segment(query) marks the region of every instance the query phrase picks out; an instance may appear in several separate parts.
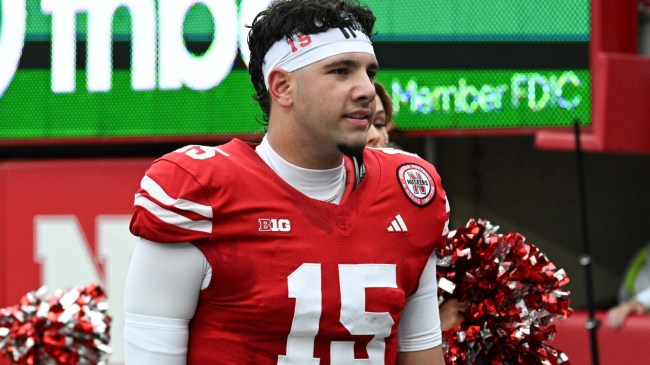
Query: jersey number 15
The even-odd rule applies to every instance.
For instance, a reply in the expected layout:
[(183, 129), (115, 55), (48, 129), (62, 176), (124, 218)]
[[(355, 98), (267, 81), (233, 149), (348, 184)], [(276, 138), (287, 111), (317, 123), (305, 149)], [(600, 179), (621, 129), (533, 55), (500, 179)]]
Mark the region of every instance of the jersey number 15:
[[(341, 302), (340, 323), (353, 335), (374, 335), (373, 339), (367, 345), (368, 359), (354, 359), (354, 342), (346, 341), (333, 341), (330, 346), (331, 364), (384, 364), (385, 346), (385, 338), (390, 335), (394, 322), (389, 313), (366, 312), (365, 288), (396, 288), (396, 265), (384, 264), (339, 264)], [(278, 355), (278, 365), (300, 364), (309, 365), (316, 365), (320, 363), (319, 359), (314, 357), (314, 341), (319, 329), (320, 316), (322, 309), (321, 274), (321, 264), (304, 263), (288, 277), (289, 298), (296, 298), (295, 310), (291, 330), (287, 340), (286, 355)], [(312, 308), (318, 308), (316, 314)]]

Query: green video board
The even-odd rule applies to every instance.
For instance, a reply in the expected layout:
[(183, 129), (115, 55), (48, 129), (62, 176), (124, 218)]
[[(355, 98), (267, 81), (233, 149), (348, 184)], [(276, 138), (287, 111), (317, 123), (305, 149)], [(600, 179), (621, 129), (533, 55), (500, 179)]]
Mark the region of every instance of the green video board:
[(378, 16), (376, 26), (378, 40), (425, 41), (504, 41), (588, 41), (590, 32), (590, 11), (589, 0), (458, 0), (414, 1), (401, 1), (370, 0), (365, 1)]
[[(245, 41), (247, 22), (271, 0), (138, 0), (114, 2), (99, 0), (0, 0), (0, 144), (78, 139), (101, 142), (127, 138), (176, 138), (262, 134), (261, 109), (252, 99), (253, 91), (246, 68), (248, 50)], [(503, 128), (537, 128), (570, 126), (575, 117), (588, 126), (591, 116), (591, 84), (589, 68), (590, 9), (588, 0), (545, 1), (519, 0), (403, 0), (397, 1), (363, 0), (377, 15), (375, 47), (381, 68), (378, 78), (393, 93), (397, 127), (407, 131), (469, 130)]]
[(391, 71), (382, 71), (381, 81), (390, 87), (388, 89), (392, 96), (396, 123), (403, 131), (422, 130), (556, 127), (567, 126), (567, 119), (589, 120), (591, 111), (590, 84), (589, 72), (584, 70), (567, 71), (547, 70), (524, 71), (520, 70), (449, 70), (445, 71), (427, 70)]
[[(252, 98), (253, 90), (246, 70), (233, 70), (220, 86), (203, 92), (198, 92), (185, 88), (163, 92), (140, 92), (132, 89), (129, 73), (124, 71), (113, 73), (113, 90), (108, 93), (94, 93), (83, 90), (72, 93), (47, 93), (40, 98), (34, 98), (33, 88), (48, 88), (50, 81), (49, 71), (26, 70), (17, 75), (14, 82), (26, 86), (6, 95), (2, 100), (0, 137), (9, 139), (72, 138), (93, 138), (98, 136), (117, 137), (143, 137), (158, 136), (165, 137), (207, 135), (254, 134), (263, 133), (263, 127), (256, 120), (260, 115), (259, 106)], [(81, 85), (86, 77), (85, 72), (77, 72), (77, 82)]]

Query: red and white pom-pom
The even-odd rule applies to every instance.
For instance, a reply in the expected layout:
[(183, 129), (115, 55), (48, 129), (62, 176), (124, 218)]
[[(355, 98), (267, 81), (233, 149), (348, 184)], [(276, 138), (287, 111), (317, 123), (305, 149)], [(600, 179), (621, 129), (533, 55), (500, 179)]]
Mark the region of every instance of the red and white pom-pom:
[(570, 281), (563, 269), (558, 270), (552, 262), (532, 244), (525, 243), (525, 237), (518, 233), (496, 234), (498, 226), (492, 226), (487, 220), (469, 220), (467, 225), (450, 232), (444, 246), (437, 249), (438, 262), (437, 271), (440, 302), (452, 297), (470, 304), (463, 314), (464, 319), (459, 327), (444, 334), (446, 364), (569, 364), (568, 356), (546, 343), (553, 338), (556, 331), (551, 322), (555, 319), (568, 317), (571, 313), (569, 292), (561, 288)]
[(46, 287), (27, 293), (20, 301), (18, 305), (0, 309), (0, 352), (4, 353), (13, 363), (31, 364), (106, 364), (111, 351), (109, 346), (111, 318), (108, 314), (108, 307), (105, 294), (100, 286), (92, 284), (85, 288), (79, 287), (68, 291), (58, 290), (50, 297), (46, 296)]

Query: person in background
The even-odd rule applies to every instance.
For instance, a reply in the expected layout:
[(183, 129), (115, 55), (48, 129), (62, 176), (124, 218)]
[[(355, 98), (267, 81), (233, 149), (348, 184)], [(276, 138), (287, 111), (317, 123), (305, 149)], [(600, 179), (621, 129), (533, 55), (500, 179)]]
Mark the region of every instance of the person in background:
[(613, 328), (619, 328), (623, 326), (627, 318), (632, 315), (638, 315), (646, 313), (650, 310), (650, 243), (637, 252), (627, 269), (625, 277), (619, 291), (619, 304), (608, 310), (607, 315), (607, 322)]
[(380, 148), (389, 147), (389, 141), (388, 126), (391, 125), (393, 112), (391, 98), (386, 91), (383, 85), (377, 81), (375, 81), (375, 90), (377, 96), (374, 101), (375, 106), (375, 110), (372, 117), (372, 121), (368, 131), (367, 146)]
[(268, 129), (260, 144), (245, 143), (237, 139), (220, 146), (185, 146), (151, 163), (136, 194), (130, 230), (138, 239), (130, 264), (125, 287), (125, 353), (127, 365), (238, 365), (339, 364), (444, 365), (437, 296), (435, 248), (442, 243), (448, 231), (449, 208), (439, 176), (431, 163), (409, 154), (365, 147), (375, 89), (373, 82), (379, 68), (371, 40), (375, 19), (370, 9), (353, 0), (277, 0), (254, 19), (248, 38), (251, 53), (249, 71)]
[(613, 328), (617, 329), (623, 326), (627, 318), (631, 315), (638, 315), (646, 313), (650, 310), (650, 288), (636, 295), (637, 297), (626, 302), (618, 305), (608, 310), (607, 315), (607, 323)]
[[(374, 101), (375, 107), (367, 138), (367, 146), (377, 148), (384, 148), (389, 147), (389, 138), (387, 126), (392, 124), (393, 111), (392, 106), (392, 100), (386, 91), (384, 86), (379, 82), (375, 80), (375, 89), (377, 96)], [(447, 300), (440, 305), (439, 310), (442, 331), (447, 331), (451, 330), (463, 321), (463, 312), (468, 306), (468, 302), (462, 302), (452, 298)]]
[(452, 330), (462, 323), (464, 319), (463, 315), (465, 310), (469, 307), (469, 303), (460, 301), (454, 298), (450, 298), (440, 304), (439, 309), (440, 316), (441, 322), (441, 329), (443, 332)]

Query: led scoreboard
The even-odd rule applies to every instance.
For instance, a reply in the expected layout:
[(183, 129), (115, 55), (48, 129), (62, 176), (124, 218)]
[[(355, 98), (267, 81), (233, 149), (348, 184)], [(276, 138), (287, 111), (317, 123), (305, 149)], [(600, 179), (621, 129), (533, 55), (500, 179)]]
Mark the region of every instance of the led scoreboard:
[[(0, 0), (0, 144), (43, 143), (64, 143), (68, 140), (97, 142), (130, 140), (222, 137), (263, 133), (261, 111), (254, 99), (247, 68), (246, 25), (270, 0)], [(525, 129), (570, 126), (577, 117), (584, 126), (591, 121), (591, 78), (589, 66), (590, 8), (589, 0), (437, 0), (363, 0), (377, 15), (374, 43), (381, 69), (378, 78), (393, 95), (396, 125), (403, 130), (429, 132), (451, 130)]]

